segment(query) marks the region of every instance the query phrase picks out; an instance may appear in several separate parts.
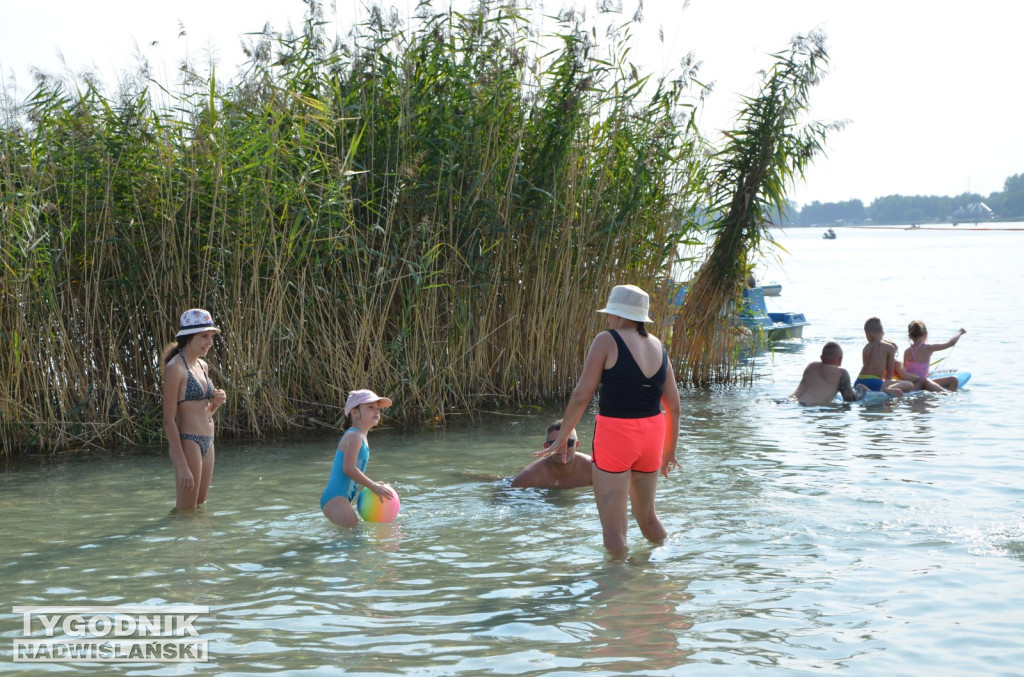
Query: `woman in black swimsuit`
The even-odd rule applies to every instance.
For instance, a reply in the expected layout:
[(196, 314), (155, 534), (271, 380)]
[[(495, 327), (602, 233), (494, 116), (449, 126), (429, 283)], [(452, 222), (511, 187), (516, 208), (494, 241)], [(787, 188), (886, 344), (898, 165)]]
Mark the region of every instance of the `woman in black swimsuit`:
[(645, 291), (633, 285), (617, 285), (612, 290), (605, 308), (597, 311), (606, 314), (609, 330), (598, 334), (592, 342), (579, 380), (572, 393), (555, 440), (537, 455), (567, 454), (567, 439), (598, 392), (598, 414), (593, 437), (592, 474), (595, 500), (602, 529), (604, 545), (616, 557), (624, 556), (627, 551), (628, 517), (630, 510), (644, 537), (653, 542), (663, 542), (668, 534), (656, 511), (655, 498), (659, 470), (666, 478), (672, 469), (679, 467), (676, 457), (679, 433), (680, 395), (667, 351), (661, 342), (648, 332), (650, 299)]
[(213, 337), (221, 331), (214, 325), (211, 314), (201, 309), (191, 309), (182, 314), (175, 343), (168, 346), (161, 361), (163, 368), (163, 420), (176, 476), (177, 510), (192, 509), (205, 502), (214, 467), (214, 413), (226, 400), (225, 391), (213, 387), (204, 358), (213, 344)]

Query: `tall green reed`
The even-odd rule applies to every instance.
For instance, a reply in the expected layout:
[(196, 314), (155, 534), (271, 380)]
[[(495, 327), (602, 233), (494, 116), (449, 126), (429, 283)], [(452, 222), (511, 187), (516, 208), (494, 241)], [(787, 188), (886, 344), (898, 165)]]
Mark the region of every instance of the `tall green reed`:
[(842, 123), (800, 122), (808, 110), (810, 89), (818, 83), (829, 61), (822, 33), (794, 37), (789, 50), (775, 55), (775, 63), (765, 75), (759, 95), (746, 98), (734, 129), (726, 133), (726, 141), (700, 169), (707, 174), (700, 182), (706, 189), (707, 230), (713, 241), (691, 284), (673, 330), (683, 339), (682, 360), (686, 367), (678, 372), (681, 381), (703, 386), (733, 378), (738, 350), (743, 347), (737, 339), (745, 335), (735, 315), (756, 255), (774, 246), (770, 227), (781, 221), (780, 215), (787, 209), (787, 190), (822, 149), (830, 132), (842, 127)]
[[(413, 27), (400, 27), (376, 11), (344, 43), (328, 44), (313, 11), (302, 32), (257, 44), (245, 73), (233, 84), (192, 73), (168, 105), (154, 106), (145, 82), (126, 82), (117, 96), (107, 99), (96, 86), (44, 78), (0, 136), (0, 341), (2, 453), (155, 440), (160, 436), (159, 351), (172, 339), (178, 314), (195, 305), (211, 309), (224, 332), (210, 356), (214, 380), (229, 393), (220, 428), (229, 434), (256, 435), (335, 423), (347, 389), (370, 387), (393, 396), (400, 421), (440, 423), (487, 408), (563, 398), (572, 387), (610, 285), (628, 282), (656, 291), (666, 287), (692, 201), (696, 138), (689, 121), (685, 81), (647, 82), (625, 61), (625, 43), (605, 55), (581, 26), (565, 22), (550, 53), (513, 9), (485, 6), (471, 13), (428, 13)], [(664, 316), (665, 301), (657, 295), (655, 312)]]

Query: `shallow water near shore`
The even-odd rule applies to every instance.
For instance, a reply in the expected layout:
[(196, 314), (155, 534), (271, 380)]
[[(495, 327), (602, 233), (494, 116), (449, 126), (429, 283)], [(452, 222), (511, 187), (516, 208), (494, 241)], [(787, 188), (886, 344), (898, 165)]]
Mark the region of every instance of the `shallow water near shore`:
[[(372, 431), (369, 476), (393, 484), (402, 498), (402, 512), (394, 524), (363, 524), (348, 532), (333, 527), (320, 515), (318, 499), (331, 466), (337, 433), (295, 442), (219, 442), (214, 480), (207, 508), (189, 517), (171, 515), (174, 473), (162, 448), (133, 455), (26, 463), (0, 476), (0, 673), (290, 675), (703, 675), (836, 673), (854, 675), (1021, 675), (1024, 662), (1024, 427), (1010, 378), (1024, 348), (1024, 322), (1017, 307), (1024, 233), (961, 228), (947, 230), (837, 229), (837, 240), (822, 240), (819, 229), (779, 231), (784, 261), (759, 271), (761, 280), (782, 282), (782, 296), (768, 299), (769, 309), (803, 312), (811, 323), (803, 338), (752, 356), (753, 385), (684, 392), (679, 471), (659, 485), (658, 506), (671, 537), (662, 546), (645, 543), (633, 525), (628, 559), (614, 562), (604, 554), (590, 491), (512, 490), (505, 479), (531, 460), (555, 411), (486, 416), (474, 426), (416, 433)], [(12, 641), (22, 637), (22, 620), (11, 607), (47, 604), (86, 606), (194, 604), (211, 607), (194, 625), (209, 645), (209, 662), (176, 664), (12, 663)], [(951, 396), (923, 394), (886, 404), (803, 407), (781, 403), (828, 339), (843, 344), (846, 368), (856, 376), (865, 318), (877, 314), (903, 352), (907, 322), (922, 318), (938, 343), (963, 326), (968, 332), (942, 365), (973, 372), (967, 388)], [(578, 429), (587, 451), (594, 423), (591, 412)]]

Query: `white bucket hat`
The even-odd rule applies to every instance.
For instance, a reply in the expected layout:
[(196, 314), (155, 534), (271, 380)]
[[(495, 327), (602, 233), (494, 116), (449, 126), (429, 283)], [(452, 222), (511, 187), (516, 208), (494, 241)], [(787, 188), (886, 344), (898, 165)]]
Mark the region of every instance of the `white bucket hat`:
[(617, 285), (611, 290), (606, 307), (596, 312), (614, 315), (630, 320), (643, 323), (650, 323), (654, 321), (648, 316), (650, 302), (649, 295), (639, 287), (632, 285)]
[(180, 316), (179, 330), (175, 337), (176, 339), (184, 336), (208, 331), (221, 332), (219, 328), (215, 326), (211, 315), (207, 310), (197, 308), (188, 310)]
[(379, 402), (381, 408), (386, 408), (391, 407), (393, 403), (391, 399), (377, 395), (370, 390), (364, 389), (349, 391), (345, 407), (345, 415), (348, 416), (352, 410), (362, 404)]

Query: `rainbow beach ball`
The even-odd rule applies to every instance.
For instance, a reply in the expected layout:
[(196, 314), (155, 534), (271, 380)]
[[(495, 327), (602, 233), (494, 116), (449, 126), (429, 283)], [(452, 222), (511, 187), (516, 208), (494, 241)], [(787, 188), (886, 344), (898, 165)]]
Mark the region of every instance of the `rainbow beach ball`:
[(356, 509), (363, 520), (370, 522), (392, 522), (399, 513), (401, 505), (397, 492), (390, 485), (386, 485), (392, 492), (394, 496), (390, 499), (382, 499), (366, 487), (362, 487), (356, 496)]

